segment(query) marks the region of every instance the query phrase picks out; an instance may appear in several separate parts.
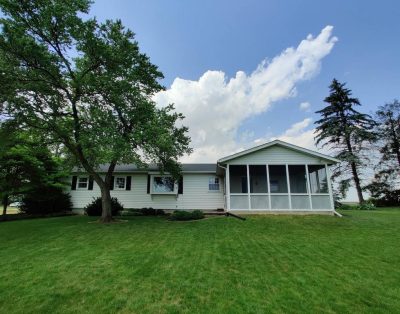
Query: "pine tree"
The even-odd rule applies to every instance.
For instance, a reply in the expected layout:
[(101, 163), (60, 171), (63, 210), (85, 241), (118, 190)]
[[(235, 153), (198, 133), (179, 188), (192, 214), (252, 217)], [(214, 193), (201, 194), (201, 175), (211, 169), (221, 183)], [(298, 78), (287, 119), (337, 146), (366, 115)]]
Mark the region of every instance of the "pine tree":
[(316, 112), (322, 116), (317, 122), (316, 135), (317, 144), (324, 146), (328, 146), (336, 152), (336, 158), (342, 161), (333, 171), (333, 179), (338, 179), (341, 194), (345, 195), (350, 185), (351, 180), (353, 180), (360, 204), (364, 202), (361, 183), (361, 170), (366, 164), (366, 157), (361, 155), (366, 144), (373, 142), (376, 137), (374, 130), (376, 124), (373, 119), (369, 115), (361, 113), (353, 107), (361, 105), (359, 99), (352, 97), (352, 91), (345, 87), (346, 84), (333, 79), (330, 87), (330, 95), (323, 100), (328, 104), (325, 108)]
[(397, 100), (379, 107), (376, 113), (376, 117), (378, 124), (376, 128), (378, 136), (377, 144), (380, 155), (380, 159), (375, 168), (376, 173), (374, 179), (366, 188), (371, 194), (375, 198), (386, 200), (387, 204), (398, 204), (400, 192), (400, 108), (400, 102)]

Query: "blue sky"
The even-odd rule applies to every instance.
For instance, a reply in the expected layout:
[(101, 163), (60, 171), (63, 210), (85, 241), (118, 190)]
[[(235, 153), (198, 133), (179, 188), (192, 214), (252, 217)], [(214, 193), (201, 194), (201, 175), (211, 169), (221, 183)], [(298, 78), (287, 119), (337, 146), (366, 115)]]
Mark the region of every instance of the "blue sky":
[[(333, 77), (346, 82), (363, 104), (362, 111), (373, 112), (376, 106), (399, 96), (400, 78), (400, 24), (398, 20), (400, 13), (400, 2), (396, 1), (289, 1), (130, 1), (117, 0), (113, 1), (97, 0), (90, 11), (101, 20), (108, 18), (120, 18), (126, 26), (133, 30), (142, 50), (148, 54), (153, 62), (158, 65), (165, 76), (164, 84), (168, 89), (177, 77), (185, 80), (196, 81), (207, 71), (212, 70), (223, 71), (227, 80), (235, 76), (237, 71), (243, 71), (249, 76), (264, 59), (271, 60), (282, 53), (286, 48), (295, 47), (310, 34), (316, 37), (327, 24), (333, 26), (332, 36), (339, 38), (330, 52), (320, 60), (320, 70), (313, 73), (311, 78), (295, 82), (296, 96), (284, 97), (272, 102), (265, 111), (250, 115), (239, 123), (235, 136), (239, 143), (241, 138), (251, 144), (253, 140), (280, 136), (294, 124), (308, 119), (308, 123), (303, 123), (301, 131), (312, 129), (312, 122), (319, 117), (313, 113), (323, 105), (323, 98), (328, 94), (328, 86)], [(299, 110), (299, 104), (303, 102), (311, 104), (309, 110)], [(243, 140), (237, 149), (244, 145)]]

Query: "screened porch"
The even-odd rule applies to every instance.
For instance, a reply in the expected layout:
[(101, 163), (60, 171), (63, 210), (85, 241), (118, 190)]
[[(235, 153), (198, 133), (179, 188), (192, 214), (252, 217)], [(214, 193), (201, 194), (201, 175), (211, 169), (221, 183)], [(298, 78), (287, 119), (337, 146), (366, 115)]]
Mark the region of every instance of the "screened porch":
[(227, 206), (229, 210), (331, 210), (333, 206), (330, 186), (328, 174), (328, 170), (327, 164), (248, 164), (246, 165), (228, 165), (226, 172)]

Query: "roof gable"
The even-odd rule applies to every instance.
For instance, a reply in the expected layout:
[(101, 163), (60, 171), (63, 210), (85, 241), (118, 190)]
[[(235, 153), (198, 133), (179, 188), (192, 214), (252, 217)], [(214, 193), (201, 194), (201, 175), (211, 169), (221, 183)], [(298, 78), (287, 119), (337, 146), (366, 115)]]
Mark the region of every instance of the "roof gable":
[(339, 160), (330, 156), (317, 152), (295, 145), (279, 140), (275, 140), (270, 142), (236, 153), (222, 158), (218, 160), (218, 163), (224, 163), (248, 155), (253, 154), (262, 150), (275, 146), (279, 147), (283, 147), (287, 149), (304, 155), (311, 156), (315, 158), (321, 159), (331, 164), (340, 162)]

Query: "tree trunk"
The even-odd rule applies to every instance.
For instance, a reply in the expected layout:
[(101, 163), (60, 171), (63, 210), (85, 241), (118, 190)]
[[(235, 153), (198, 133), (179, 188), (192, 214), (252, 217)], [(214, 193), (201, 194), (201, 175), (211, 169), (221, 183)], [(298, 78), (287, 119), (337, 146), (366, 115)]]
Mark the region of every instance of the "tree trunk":
[(8, 195), (7, 194), (3, 196), (3, 201), (2, 199), (3, 207), (3, 211), (2, 216), (3, 214), (3, 220), (7, 219), (6, 218), (7, 210), (9, 199)]
[[(357, 167), (356, 163), (353, 161), (350, 162), (353, 178), (359, 201), (360, 204), (364, 203), (364, 198), (362, 192), (360, 181), (358, 174)], [(346, 143), (348, 151), (353, 157), (354, 155), (353, 150), (349, 136), (347, 136), (346, 139)]]
[(104, 184), (104, 185), (100, 187), (101, 191), (102, 205), (102, 214), (100, 220), (101, 222), (106, 223), (113, 221), (112, 214), (111, 201), (111, 197), (110, 190), (108, 186)]
[(351, 162), (351, 168), (352, 170), (353, 178), (359, 201), (360, 204), (364, 203), (364, 198), (362, 192), (359, 176), (358, 176), (356, 164), (353, 162)]

